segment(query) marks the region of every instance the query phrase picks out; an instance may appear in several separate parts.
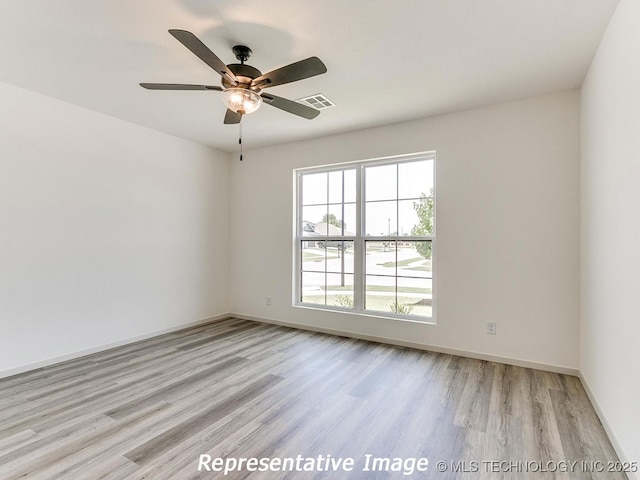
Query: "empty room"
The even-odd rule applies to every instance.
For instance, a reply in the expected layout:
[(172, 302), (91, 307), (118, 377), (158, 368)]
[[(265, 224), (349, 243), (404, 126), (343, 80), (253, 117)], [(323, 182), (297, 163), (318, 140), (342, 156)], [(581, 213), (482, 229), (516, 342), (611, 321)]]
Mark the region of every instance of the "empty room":
[(442, 480), (559, 479), (638, 480), (640, 464), (640, 221), (640, 0), (312, 0), (248, 1), (2, 0), (0, 10), (0, 480), (27, 479), (425, 479)]

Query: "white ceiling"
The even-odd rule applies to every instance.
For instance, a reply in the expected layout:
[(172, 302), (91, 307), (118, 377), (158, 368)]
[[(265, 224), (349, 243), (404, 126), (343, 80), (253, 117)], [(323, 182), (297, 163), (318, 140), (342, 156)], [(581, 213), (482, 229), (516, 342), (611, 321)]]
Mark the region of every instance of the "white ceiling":
[(618, 0), (278, 0), (270, 3), (263, 0), (1, 0), (0, 11), (0, 80), (90, 109), (226, 151), (237, 150), (238, 125), (222, 125), (225, 109), (216, 91), (147, 91), (138, 86), (139, 82), (219, 84), (221, 78), (168, 33), (170, 27), (192, 31), (226, 63), (236, 63), (230, 48), (238, 42), (250, 46), (254, 52), (248, 63), (265, 72), (310, 56), (319, 56), (329, 69), (324, 75), (269, 89), (274, 94), (293, 99), (321, 92), (338, 105), (310, 121), (265, 105), (243, 120), (243, 143), (249, 148), (310, 138), (579, 87)]

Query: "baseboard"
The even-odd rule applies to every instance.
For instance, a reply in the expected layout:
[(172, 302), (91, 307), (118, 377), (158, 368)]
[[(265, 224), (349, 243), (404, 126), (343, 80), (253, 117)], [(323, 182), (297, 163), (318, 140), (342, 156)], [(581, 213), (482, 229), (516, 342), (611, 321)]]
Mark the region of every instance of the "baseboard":
[(138, 336), (132, 337), (115, 342), (109, 343), (63, 355), (54, 357), (8, 370), (0, 371), (0, 378), (4, 378), (23, 373), (40, 368), (49, 366), (74, 359), (126, 345), (161, 335), (212, 322), (228, 318), (231, 315), (225, 314), (221, 314), (215, 316), (151, 332)]
[(442, 353), (505, 364), (569, 375), (578, 376), (580, 370), (573, 368), (555, 365), (538, 363), (524, 360), (486, 354), (478, 352), (461, 350), (433, 345), (411, 342), (392, 338), (369, 335), (356, 332), (338, 330), (277, 320), (251, 316), (240, 314), (231, 314), (228, 316), (247, 320), (278, 325), (283, 326), (317, 332), (377, 342), (427, 351)]
[[(626, 456), (610, 424), (599, 403), (593, 393), (588, 383), (581, 372), (579, 372), (579, 378), (588, 397), (607, 434), (608, 437), (618, 457), (621, 462), (629, 462), (629, 460)], [(632, 472), (626, 472), (629, 480), (640, 480), (640, 476)]]

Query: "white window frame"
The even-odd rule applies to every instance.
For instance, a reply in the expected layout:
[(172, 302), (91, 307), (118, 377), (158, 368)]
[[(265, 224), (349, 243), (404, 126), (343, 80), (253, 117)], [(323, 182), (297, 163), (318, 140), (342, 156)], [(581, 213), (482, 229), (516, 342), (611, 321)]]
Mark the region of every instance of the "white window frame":
[[(303, 168), (294, 170), (294, 187), (293, 284), (293, 306), (298, 307), (401, 320), (422, 323), (436, 323), (436, 230), (437, 226), (436, 215), (436, 151), (428, 151), (396, 156), (371, 159), (345, 163)], [(353, 308), (302, 302), (302, 243), (313, 237), (303, 235), (302, 176), (308, 174), (342, 171), (355, 168), (356, 176), (356, 227), (354, 236), (321, 236), (322, 241), (352, 241), (354, 250), (354, 290), (353, 294), (354, 302)], [(365, 171), (367, 167), (400, 164), (420, 160), (433, 160), (433, 174), (434, 230), (432, 236), (366, 236), (365, 213)], [(366, 275), (365, 256), (366, 241), (396, 241), (431, 241), (432, 249), (432, 313), (430, 317), (425, 316), (402, 314), (365, 309), (365, 279)]]

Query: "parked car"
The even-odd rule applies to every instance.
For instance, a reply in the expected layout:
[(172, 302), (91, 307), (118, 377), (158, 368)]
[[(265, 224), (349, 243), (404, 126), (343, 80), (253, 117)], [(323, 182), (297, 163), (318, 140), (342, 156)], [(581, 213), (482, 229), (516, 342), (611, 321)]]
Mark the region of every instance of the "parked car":
[(353, 241), (339, 241), (332, 240), (328, 241), (316, 241), (316, 248), (336, 248), (340, 250), (345, 249), (353, 248)]
[(321, 240), (322, 237), (333, 236), (354, 236), (354, 234), (345, 230), (344, 232), (341, 228), (332, 224), (328, 224), (324, 222), (316, 223), (304, 221), (303, 227), (304, 237), (319, 237), (311, 241), (305, 242), (307, 248), (313, 246), (317, 248), (335, 248), (339, 250), (353, 248), (353, 240)]

